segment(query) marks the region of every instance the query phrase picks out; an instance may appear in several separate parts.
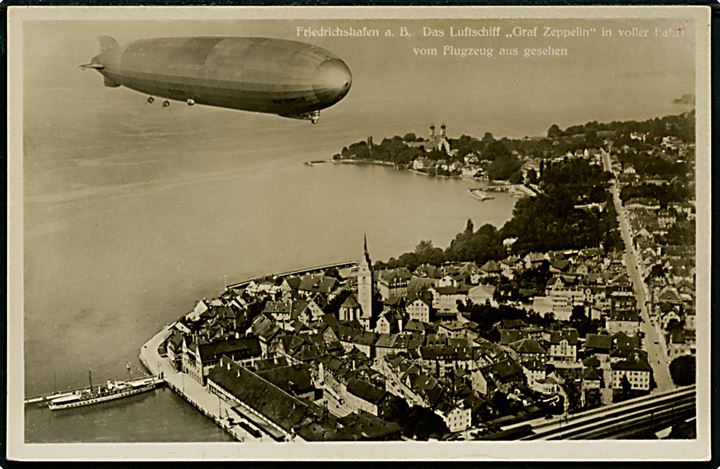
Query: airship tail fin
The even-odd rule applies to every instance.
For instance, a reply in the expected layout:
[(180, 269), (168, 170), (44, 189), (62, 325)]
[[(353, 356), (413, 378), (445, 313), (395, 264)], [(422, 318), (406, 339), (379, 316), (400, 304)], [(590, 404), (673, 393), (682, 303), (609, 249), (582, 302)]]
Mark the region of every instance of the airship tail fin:
[(100, 49), (100, 54), (119, 48), (119, 44), (116, 39), (110, 36), (99, 36), (98, 38)]

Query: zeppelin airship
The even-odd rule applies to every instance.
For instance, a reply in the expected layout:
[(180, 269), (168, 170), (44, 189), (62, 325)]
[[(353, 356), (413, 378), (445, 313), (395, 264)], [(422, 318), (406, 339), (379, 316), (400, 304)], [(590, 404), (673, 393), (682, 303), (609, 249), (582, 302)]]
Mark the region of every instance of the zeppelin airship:
[(147, 102), (152, 104), (156, 97), (163, 98), (162, 107), (170, 106), (170, 100), (184, 101), (189, 105), (200, 104), (277, 115), (318, 123), (320, 111), (335, 104), (345, 97), (350, 90), (352, 78), (349, 68), (338, 56), (320, 47), (296, 41), (253, 37), (181, 37), (138, 40), (122, 46), (111, 36), (99, 36), (100, 53), (80, 68), (94, 69), (104, 76), (104, 86), (113, 87), (123, 86), (148, 95)]

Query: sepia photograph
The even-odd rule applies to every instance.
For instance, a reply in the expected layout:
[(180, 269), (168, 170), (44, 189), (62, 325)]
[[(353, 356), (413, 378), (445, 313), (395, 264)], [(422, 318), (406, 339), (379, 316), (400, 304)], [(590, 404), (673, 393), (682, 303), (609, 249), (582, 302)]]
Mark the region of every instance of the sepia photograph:
[(399, 460), (701, 460), (710, 456), (710, 9), (706, 7), (10, 7), (8, 11), (8, 422), (9, 460), (260, 460), (264, 459)]

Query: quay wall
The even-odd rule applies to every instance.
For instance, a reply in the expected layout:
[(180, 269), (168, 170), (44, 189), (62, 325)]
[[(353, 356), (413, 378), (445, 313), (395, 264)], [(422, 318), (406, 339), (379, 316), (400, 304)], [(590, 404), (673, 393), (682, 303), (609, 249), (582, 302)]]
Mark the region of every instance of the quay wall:
[[(143, 366), (153, 375), (163, 375), (167, 386), (238, 441), (250, 441), (258, 439), (229, 422), (223, 415), (223, 409), (227, 413), (232, 404), (227, 403), (216, 394), (211, 393), (201, 384), (195, 381), (190, 377), (176, 371), (168, 360), (160, 355), (158, 348), (162, 346), (171, 334), (172, 325), (166, 325), (142, 346), (139, 355), (139, 359)], [(272, 275), (280, 278), (290, 276), (317, 273), (329, 268), (336, 268), (340, 269), (353, 267), (357, 265), (357, 261), (344, 261), (288, 271)], [(253, 281), (264, 279), (267, 275), (254, 277), (225, 286), (225, 291), (244, 287)]]
[(142, 346), (139, 356), (140, 361), (147, 370), (154, 374), (163, 374), (167, 386), (235, 439), (239, 441), (251, 441), (257, 439), (235, 426), (231, 425), (229, 421), (223, 417), (223, 409), (226, 413), (231, 406), (217, 396), (212, 394), (199, 383), (189, 377), (175, 371), (168, 360), (160, 356), (158, 349), (168, 338), (171, 330), (170, 326), (166, 326)]
[[(345, 261), (343, 262), (333, 263), (324, 265), (298, 269), (277, 274), (268, 274), (280, 278), (293, 275), (310, 274), (319, 272), (329, 268), (343, 268), (352, 267), (357, 265), (357, 261)], [(269, 276), (268, 275), (258, 276), (225, 286), (226, 291), (237, 288), (241, 288), (246, 286), (253, 281), (261, 280)]]

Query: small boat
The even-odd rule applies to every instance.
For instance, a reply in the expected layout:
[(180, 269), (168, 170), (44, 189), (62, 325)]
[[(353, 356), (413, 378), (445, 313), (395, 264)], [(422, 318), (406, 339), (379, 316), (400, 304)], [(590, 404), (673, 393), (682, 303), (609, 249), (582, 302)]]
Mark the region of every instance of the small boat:
[(106, 384), (94, 387), (90, 378), (90, 388), (81, 389), (52, 398), (48, 402), (48, 408), (51, 410), (60, 410), (74, 408), (120, 399), (153, 390), (162, 382), (162, 379), (157, 377), (148, 377), (130, 381), (116, 381), (108, 380)]

